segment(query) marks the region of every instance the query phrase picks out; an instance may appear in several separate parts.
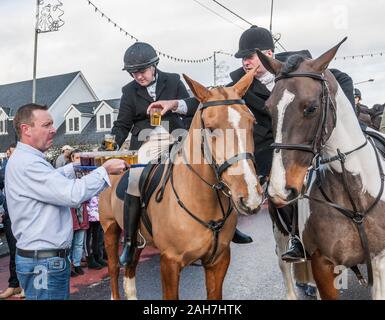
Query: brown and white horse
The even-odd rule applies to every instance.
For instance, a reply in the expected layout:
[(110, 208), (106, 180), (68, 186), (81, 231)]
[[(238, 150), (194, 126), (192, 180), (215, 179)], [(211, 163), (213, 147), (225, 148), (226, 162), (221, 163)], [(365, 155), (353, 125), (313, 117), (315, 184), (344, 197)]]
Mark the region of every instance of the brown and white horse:
[[(237, 219), (236, 211), (245, 214), (252, 214), (258, 211), (263, 200), (263, 191), (257, 179), (253, 161), (254, 145), (252, 135), (254, 118), (241, 98), (253, 80), (254, 73), (250, 72), (232, 87), (222, 87), (209, 90), (200, 84), (185, 76), (187, 82), (195, 96), (202, 103), (197, 111), (188, 134), (175, 158), (170, 178), (165, 186), (163, 200), (158, 202), (152, 197), (147, 208), (152, 227), (152, 237), (142, 223), (140, 229), (148, 244), (159, 248), (163, 295), (163, 299), (178, 299), (180, 271), (186, 266), (201, 260), (205, 270), (208, 299), (221, 299), (223, 282), (230, 262), (230, 242), (234, 233)], [(108, 256), (108, 267), (111, 278), (112, 298), (119, 299), (118, 282), (119, 269), (118, 254), (118, 240), (122, 225), (122, 201), (118, 200), (115, 194), (117, 179), (112, 178), (113, 187), (100, 194), (100, 218), (105, 234), (105, 245)], [(124, 289), (128, 299), (136, 299), (135, 274), (136, 266), (127, 267), (124, 280)], [(138, 252), (136, 262), (140, 259)]]
[[(383, 167), (384, 162), (370, 140), (363, 134), (352, 106), (327, 67), (344, 40), (315, 60), (293, 57), (285, 64), (258, 53), (263, 64), (268, 70), (276, 75), (276, 84), (266, 104), (272, 115), (275, 140), (275, 148), (268, 192), (271, 200), (279, 207), (302, 198), (307, 209), (308, 215), (300, 227), (300, 235), (310, 256), (313, 274), (322, 299), (338, 299), (338, 291), (335, 284), (336, 276), (335, 270), (337, 266), (352, 267), (366, 262), (369, 270), (373, 267), (373, 287), (372, 294), (374, 299), (385, 299), (385, 204)], [(310, 165), (316, 169), (312, 179), (305, 186), (304, 181)]]

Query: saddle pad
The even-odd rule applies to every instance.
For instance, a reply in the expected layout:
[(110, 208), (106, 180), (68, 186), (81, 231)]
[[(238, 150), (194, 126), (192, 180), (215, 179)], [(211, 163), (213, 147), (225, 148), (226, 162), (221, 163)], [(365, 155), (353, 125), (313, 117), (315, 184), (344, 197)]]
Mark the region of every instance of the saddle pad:
[(117, 197), (121, 200), (123, 201), (124, 200), (124, 196), (127, 190), (128, 184), (128, 180), (130, 171), (128, 169), (128, 171), (124, 173), (124, 174), (121, 178), (117, 186), (116, 193)]

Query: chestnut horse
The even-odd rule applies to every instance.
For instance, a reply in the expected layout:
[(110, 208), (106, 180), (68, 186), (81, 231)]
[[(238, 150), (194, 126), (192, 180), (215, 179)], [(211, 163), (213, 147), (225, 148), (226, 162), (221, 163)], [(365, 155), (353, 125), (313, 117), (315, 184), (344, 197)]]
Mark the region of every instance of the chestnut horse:
[[(258, 181), (254, 165), (253, 123), (255, 119), (241, 98), (253, 80), (254, 72), (249, 72), (232, 87), (220, 87), (209, 90), (197, 82), (184, 75), (185, 79), (195, 96), (201, 103), (195, 115), (190, 129), (173, 160), (167, 163), (173, 167), (164, 189), (163, 201), (158, 202), (152, 197), (147, 207), (147, 212), (152, 225), (152, 237), (141, 221), (140, 230), (147, 244), (159, 248), (160, 258), (163, 299), (178, 299), (180, 273), (184, 267), (200, 260), (205, 270), (207, 294), (207, 299), (221, 299), (223, 282), (230, 262), (230, 244), (235, 230), (237, 218), (236, 213), (252, 214), (258, 211), (263, 200), (263, 191)], [(111, 279), (112, 299), (119, 299), (118, 284), (119, 267), (118, 256), (118, 242), (123, 220), (122, 213), (122, 201), (118, 200), (115, 194), (115, 190), (119, 177), (111, 177), (113, 186), (100, 195), (100, 218), (105, 234), (105, 245), (108, 256), (108, 266)], [(140, 253), (138, 249), (134, 266), (125, 268), (124, 289), (128, 299), (136, 299), (135, 272)]]
[[(345, 39), (316, 59), (305, 59), (299, 56), (292, 57), (284, 64), (258, 52), (259, 57), (266, 68), (277, 76), (275, 86), (266, 104), (272, 115), (275, 141), (273, 145), (275, 149), (268, 191), (270, 199), (279, 208), (299, 199), (304, 199), (302, 205), (307, 205), (307, 216), (301, 226), (299, 232), (311, 260), (312, 272), (322, 299), (337, 299), (339, 290), (336, 277), (341, 265), (353, 269), (359, 264), (366, 263), (368, 271), (369, 283), (373, 282), (372, 294), (374, 299), (385, 299), (385, 227), (384, 160), (379, 154), (371, 138), (365, 135), (360, 128), (355, 111), (332, 74), (326, 69)], [(309, 178), (309, 166), (315, 170)]]

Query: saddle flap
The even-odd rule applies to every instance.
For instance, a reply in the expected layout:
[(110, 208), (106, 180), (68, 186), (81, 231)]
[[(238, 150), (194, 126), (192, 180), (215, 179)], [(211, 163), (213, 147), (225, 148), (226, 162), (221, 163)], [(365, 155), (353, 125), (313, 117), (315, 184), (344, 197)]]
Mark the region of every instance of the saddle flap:
[(128, 183), (129, 175), (130, 171), (128, 169), (128, 171), (124, 173), (122, 177), (121, 177), (116, 189), (116, 195), (120, 200), (124, 201), (124, 196), (126, 192), (128, 187)]
[(373, 140), (377, 148), (381, 155), (381, 156), (385, 158), (385, 136), (379, 132), (373, 130), (367, 129), (364, 133), (374, 139)]

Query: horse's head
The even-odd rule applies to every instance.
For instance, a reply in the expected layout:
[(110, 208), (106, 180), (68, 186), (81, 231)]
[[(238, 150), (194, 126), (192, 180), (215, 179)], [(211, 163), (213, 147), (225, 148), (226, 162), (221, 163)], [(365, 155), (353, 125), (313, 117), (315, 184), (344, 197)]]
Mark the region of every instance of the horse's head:
[(184, 75), (185, 79), (195, 96), (201, 103), (193, 122), (192, 129), (199, 132), (200, 141), (197, 145), (202, 150), (204, 159), (210, 163), (217, 179), (229, 192), (238, 211), (245, 214), (257, 213), (263, 200), (263, 191), (257, 179), (254, 163), (253, 125), (256, 119), (241, 99), (253, 81), (254, 73), (250, 71), (232, 87), (220, 87), (209, 90), (197, 82)]
[(332, 106), (337, 86), (330, 72), (326, 70), (330, 62), (334, 57), (339, 47), (346, 39), (346, 38), (337, 45), (326, 52), (316, 59), (306, 59), (298, 55), (290, 57), (285, 64), (275, 59), (266, 56), (258, 51), (258, 56), (267, 70), (276, 75), (276, 83), (266, 105), (272, 116), (273, 130), (275, 141), (274, 145), (275, 149), (268, 191), (271, 199), (278, 206), (284, 206), (291, 200), (295, 199), (301, 192), (307, 170), (313, 159), (319, 153), (321, 148), (329, 137), (333, 129), (335, 112)]

